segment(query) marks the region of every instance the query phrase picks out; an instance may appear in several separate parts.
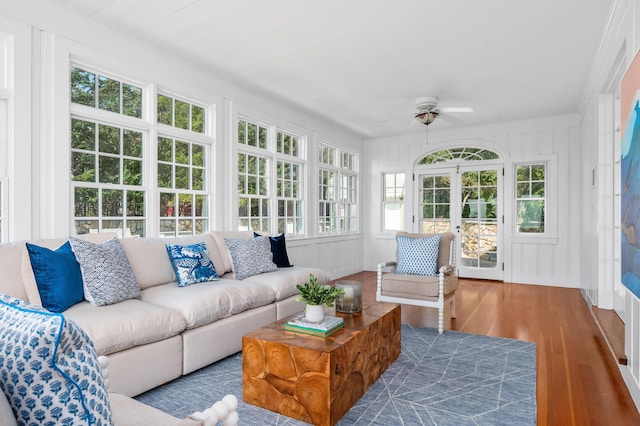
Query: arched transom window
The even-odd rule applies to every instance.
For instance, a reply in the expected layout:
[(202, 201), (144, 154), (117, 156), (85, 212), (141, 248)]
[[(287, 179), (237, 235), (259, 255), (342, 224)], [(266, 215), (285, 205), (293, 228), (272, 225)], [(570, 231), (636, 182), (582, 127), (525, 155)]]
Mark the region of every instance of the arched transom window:
[(418, 161), (418, 165), (427, 165), (458, 160), (459, 161), (478, 161), (499, 159), (500, 155), (495, 152), (481, 148), (464, 147), (445, 149), (428, 154), (423, 157)]

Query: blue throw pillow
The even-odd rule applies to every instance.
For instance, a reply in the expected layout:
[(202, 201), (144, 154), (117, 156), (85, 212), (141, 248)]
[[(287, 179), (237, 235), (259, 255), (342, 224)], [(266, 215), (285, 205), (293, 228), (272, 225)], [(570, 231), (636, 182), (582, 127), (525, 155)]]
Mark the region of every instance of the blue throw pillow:
[(217, 281), (219, 277), (210, 256), (205, 243), (201, 242), (190, 245), (180, 245), (166, 244), (168, 254), (177, 277), (179, 287), (184, 287), (191, 284), (209, 281)]
[(73, 252), (69, 240), (55, 251), (26, 242), (26, 246), (43, 307), (52, 312), (60, 313), (84, 299), (83, 292), (83, 282), (80, 267)]
[[(273, 237), (269, 237), (270, 242), (270, 246), (273, 256), (272, 260), (279, 268), (286, 267), (292, 267), (289, 260), (286, 248), (285, 235), (283, 232), (281, 235)], [(254, 232), (254, 238), (262, 235)]]
[(394, 273), (400, 274), (423, 275), (434, 275), (438, 274), (438, 261), (440, 238), (440, 234), (429, 237), (414, 238), (401, 235), (396, 236), (398, 251), (398, 264)]
[(18, 424), (39, 425), (108, 425), (113, 424), (107, 389), (93, 344), (84, 331), (74, 322), (66, 320), (62, 314), (48, 312), (43, 309), (6, 295), (0, 295), (0, 387), (11, 407)]

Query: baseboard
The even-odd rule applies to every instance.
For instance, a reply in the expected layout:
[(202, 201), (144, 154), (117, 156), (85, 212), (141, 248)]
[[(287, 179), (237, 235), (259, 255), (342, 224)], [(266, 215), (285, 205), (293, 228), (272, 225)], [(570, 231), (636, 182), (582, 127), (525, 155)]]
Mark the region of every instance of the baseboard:
[(622, 375), (623, 379), (636, 406), (636, 408), (640, 413), (640, 384), (635, 380), (631, 371), (631, 367), (626, 365), (618, 365)]

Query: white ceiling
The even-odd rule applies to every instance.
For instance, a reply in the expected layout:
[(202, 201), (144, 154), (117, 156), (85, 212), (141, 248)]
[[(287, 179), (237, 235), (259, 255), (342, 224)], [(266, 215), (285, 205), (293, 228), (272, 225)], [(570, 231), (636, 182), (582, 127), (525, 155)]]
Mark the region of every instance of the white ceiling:
[[(454, 114), (468, 125), (498, 122), (577, 112), (595, 59), (612, 0), (278, 0), (50, 0), (61, 7), (180, 56), (255, 90), (260, 90), (338, 123), (366, 137), (424, 131), (420, 126), (409, 126), (416, 99), (423, 96), (440, 96), (440, 106), (471, 106), (476, 112)], [(453, 125), (439, 118), (429, 127), (443, 129)]]

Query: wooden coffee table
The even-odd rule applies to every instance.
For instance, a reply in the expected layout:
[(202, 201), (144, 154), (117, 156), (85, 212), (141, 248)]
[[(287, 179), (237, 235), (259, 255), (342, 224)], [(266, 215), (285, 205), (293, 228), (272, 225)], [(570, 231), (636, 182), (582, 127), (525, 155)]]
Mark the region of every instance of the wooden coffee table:
[(243, 375), (243, 401), (316, 425), (335, 425), (344, 414), (356, 403), (365, 392), (399, 356), (401, 347), (401, 313), (399, 304), (376, 303), (363, 307), (362, 313), (352, 314), (335, 314), (345, 319), (345, 328), (326, 338), (285, 331), (283, 326), (290, 318), (286, 318), (243, 336), (242, 353)]

